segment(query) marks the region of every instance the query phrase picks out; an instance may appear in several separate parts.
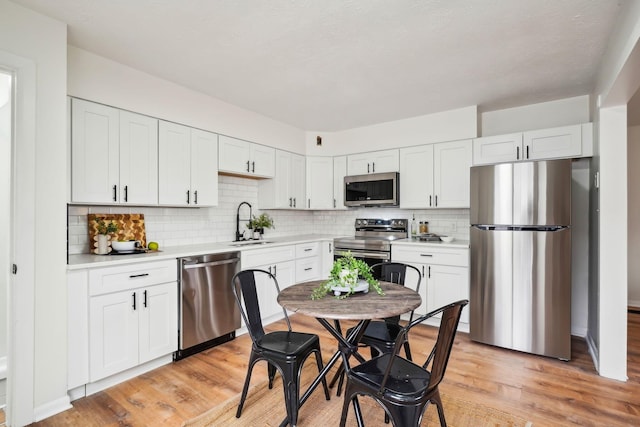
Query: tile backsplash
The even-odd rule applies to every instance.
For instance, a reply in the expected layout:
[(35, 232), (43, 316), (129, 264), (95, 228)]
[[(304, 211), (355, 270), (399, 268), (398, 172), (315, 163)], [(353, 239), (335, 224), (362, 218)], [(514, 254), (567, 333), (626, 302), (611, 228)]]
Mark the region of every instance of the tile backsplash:
[[(219, 201), (218, 206), (207, 208), (183, 208), (69, 205), (68, 214), (69, 254), (89, 253), (89, 244), (87, 214), (92, 213), (113, 213), (124, 214), (143, 213), (145, 218), (147, 241), (156, 241), (163, 247), (203, 243), (211, 243), (235, 240), (236, 214), (239, 203), (245, 201), (251, 204), (253, 213), (259, 213), (258, 198), (258, 180), (219, 175)], [(363, 208), (333, 211), (314, 211), (268, 210), (269, 215), (273, 217), (275, 228), (264, 231), (266, 237), (277, 237), (304, 234), (353, 235), (354, 219), (361, 217), (404, 218), (411, 219), (414, 213), (417, 221), (429, 221), (429, 232), (452, 235), (458, 239), (467, 240), (469, 235), (469, 209), (412, 210), (385, 208)], [(248, 217), (248, 208), (242, 207), (241, 217)], [(241, 232), (245, 223), (241, 221)]]

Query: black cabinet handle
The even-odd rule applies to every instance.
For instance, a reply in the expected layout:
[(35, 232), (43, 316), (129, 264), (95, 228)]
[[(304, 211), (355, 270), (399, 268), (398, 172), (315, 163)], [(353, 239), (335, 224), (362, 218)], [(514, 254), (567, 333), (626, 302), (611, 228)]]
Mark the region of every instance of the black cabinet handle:
[(429, 206), (432, 206), (432, 195), (430, 195), (429, 198)]
[(135, 312), (136, 308), (136, 293), (134, 293), (136, 292), (132, 293), (132, 298), (133, 302), (132, 303), (132, 307)]
[(435, 207), (439, 206), (438, 205), (438, 197), (436, 194), (435, 199)]
[(252, 164), (252, 173), (255, 173), (255, 161), (253, 161)]
[(526, 149), (526, 159), (529, 159), (529, 147), (527, 144)]
[(308, 271), (312, 270), (312, 269), (310, 266), (309, 268), (305, 268), (304, 271)]
[(370, 165), (368, 162), (367, 167), (367, 173), (370, 173)]
[(247, 172), (250, 172), (250, 162), (248, 159), (247, 164)]
[(422, 276), (424, 279), (425, 275), (425, 268), (423, 264), (422, 269)]
[(293, 199), (291, 198), (289, 198), (289, 207), (293, 207)]
[(375, 173), (375, 162), (372, 162), (372, 172)]
[(274, 265), (273, 267), (274, 271), (273, 275), (277, 277), (277, 265)]
[(186, 193), (187, 196), (186, 201), (187, 204), (190, 204), (190, 190), (187, 190)]
[(335, 197), (333, 200), (333, 207), (336, 208), (337, 204)]
[(113, 191), (113, 201), (116, 202), (117, 200), (117, 185), (113, 185), (112, 189)]
[(194, 204), (198, 204), (198, 192), (196, 189), (194, 192)]
[(128, 187), (129, 186), (125, 185), (124, 190), (124, 202), (128, 202)]
[(294, 208), (297, 207), (297, 200), (294, 196), (293, 201), (293, 206)]
[(429, 265), (428, 270), (428, 278), (430, 278), (431, 277), (430, 272), (431, 272), (431, 268)]
[(517, 160), (521, 159), (520, 158), (520, 147), (516, 147), (517, 149), (516, 161)]
[(137, 278), (149, 276), (149, 273), (141, 273), (143, 274), (130, 275), (129, 278)]
[(146, 289), (143, 293), (143, 305), (146, 309), (147, 305), (147, 291)]

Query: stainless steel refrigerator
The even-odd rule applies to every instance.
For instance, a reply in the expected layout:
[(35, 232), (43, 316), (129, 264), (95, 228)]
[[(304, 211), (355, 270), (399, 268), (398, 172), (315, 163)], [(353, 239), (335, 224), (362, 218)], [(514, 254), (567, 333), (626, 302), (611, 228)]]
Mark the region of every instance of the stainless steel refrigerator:
[(512, 163), (471, 167), (470, 247), (471, 251), (470, 290), (470, 336), (472, 340), (515, 350), (569, 360), (571, 355), (570, 323), (571, 317), (571, 159)]

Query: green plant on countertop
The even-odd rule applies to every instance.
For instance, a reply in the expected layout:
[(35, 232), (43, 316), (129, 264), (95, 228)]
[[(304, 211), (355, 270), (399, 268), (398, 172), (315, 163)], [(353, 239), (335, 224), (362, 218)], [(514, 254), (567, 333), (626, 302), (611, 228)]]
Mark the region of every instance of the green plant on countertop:
[(105, 220), (101, 219), (97, 221), (97, 230), (98, 234), (100, 234), (104, 235), (116, 232), (118, 229), (117, 223), (113, 222), (108, 223), (110, 224), (105, 224)]
[[(384, 295), (379, 283), (373, 276), (371, 272), (371, 267), (362, 260), (355, 258), (351, 252), (347, 251), (343, 256), (334, 261), (330, 274), (330, 278), (312, 291), (311, 299), (321, 299), (328, 293), (332, 292), (332, 287), (348, 287), (350, 290), (343, 294), (336, 295), (336, 298), (343, 299), (353, 294), (356, 286), (358, 277), (362, 278), (380, 295)], [(355, 276), (357, 271), (357, 278)]]
[(273, 220), (268, 214), (263, 213), (257, 217), (254, 215), (249, 221), (247, 225), (248, 229), (259, 230), (263, 230), (267, 228), (275, 228)]

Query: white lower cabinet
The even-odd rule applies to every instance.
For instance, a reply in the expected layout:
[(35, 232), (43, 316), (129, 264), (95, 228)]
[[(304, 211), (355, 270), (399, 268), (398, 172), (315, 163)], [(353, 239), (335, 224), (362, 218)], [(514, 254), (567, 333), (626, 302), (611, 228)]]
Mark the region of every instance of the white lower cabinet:
[[(295, 274), (296, 268), (295, 259), (296, 249), (295, 245), (289, 245), (267, 248), (263, 248), (252, 250), (244, 250), (241, 254), (241, 265), (243, 270), (250, 269), (258, 269), (267, 271), (276, 276), (280, 290), (295, 284)], [(263, 320), (269, 322), (282, 317), (282, 308), (277, 302), (277, 293), (275, 288), (272, 283), (265, 283), (259, 282), (256, 283), (261, 316)]]
[(311, 243), (297, 244), (296, 247), (296, 271), (295, 278), (297, 283), (321, 279), (321, 268), (322, 262), (320, 253), (321, 247), (320, 242), (309, 242)]
[[(69, 290), (79, 291), (86, 297), (84, 301), (78, 298), (74, 299), (74, 307), (70, 307), (69, 337), (77, 346), (69, 357), (80, 366), (78, 372), (70, 363), (69, 386), (74, 387), (87, 383), (92, 383), (170, 354), (177, 350), (178, 340), (178, 307), (177, 268), (175, 259), (92, 269), (87, 274), (83, 272), (73, 272), (68, 279)], [(88, 328), (70, 323), (84, 310), (88, 315)], [(88, 375), (82, 375), (83, 366), (88, 364)]]
[[(464, 247), (459, 248), (445, 247), (417, 243), (415, 244), (392, 244), (392, 261), (405, 263), (415, 266), (421, 273), (422, 278), (420, 293), (423, 299), (422, 305), (417, 309), (415, 313), (424, 314), (454, 301), (469, 298), (469, 249)], [(466, 307), (462, 313), (460, 322), (467, 325), (469, 321), (469, 311)], [(406, 283), (414, 283), (412, 277), (408, 275)]]

